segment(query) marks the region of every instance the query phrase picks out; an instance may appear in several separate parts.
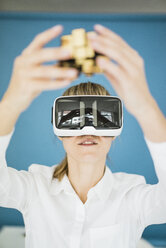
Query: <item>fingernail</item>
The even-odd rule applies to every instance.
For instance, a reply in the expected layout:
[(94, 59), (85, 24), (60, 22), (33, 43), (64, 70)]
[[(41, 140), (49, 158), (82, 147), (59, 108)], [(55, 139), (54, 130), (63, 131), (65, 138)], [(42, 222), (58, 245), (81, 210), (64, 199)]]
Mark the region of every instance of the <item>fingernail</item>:
[(91, 33), (87, 33), (88, 38), (93, 39), (97, 38), (97, 34), (93, 33), (95, 32), (89, 32)]
[(92, 46), (96, 48), (99, 47), (99, 43), (95, 40), (92, 40), (91, 43)]
[(64, 80), (63, 83), (65, 85), (69, 84), (71, 81), (69, 80)]
[(101, 67), (105, 65), (106, 63), (106, 59), (99, 57), (98, 59), (97, 57), (97, 62)]
[(96, 24), (95, 27), (96, 28), (99, 30), (103, 30), (104, 28), (105, 27), (99, 24)]
[(65, 49), (62, 50), (62, 55), (65, 56), (71, 56), (71, 52), (69, 50)]
[(52, 30), (56, 30), (55, 31), (63, 29), (63, 26), (61, 25), (57, 25), (53, 27)]
[(77, 71), (75, 70), (71, 70), (67, 72), (67, 75), (73, 77), (75, 77), (77, 75)]

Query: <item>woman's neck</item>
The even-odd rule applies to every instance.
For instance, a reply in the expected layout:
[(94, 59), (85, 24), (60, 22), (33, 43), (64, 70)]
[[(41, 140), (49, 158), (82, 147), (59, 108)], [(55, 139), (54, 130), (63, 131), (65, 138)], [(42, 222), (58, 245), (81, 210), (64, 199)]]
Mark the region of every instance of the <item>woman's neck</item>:
[(104, 174), (105, 170), (105, 158), (99, 161), (95, 161), (92, 163), (88, 163), (88, 161), (83, 161), (79, 162), (68, 158), (68, 177), (71, 184), (73, 188), (79, 197), (82, 202), (85, 203), (87, 199), (87, 195), (89, 190), (93, 187), (100, 181)]

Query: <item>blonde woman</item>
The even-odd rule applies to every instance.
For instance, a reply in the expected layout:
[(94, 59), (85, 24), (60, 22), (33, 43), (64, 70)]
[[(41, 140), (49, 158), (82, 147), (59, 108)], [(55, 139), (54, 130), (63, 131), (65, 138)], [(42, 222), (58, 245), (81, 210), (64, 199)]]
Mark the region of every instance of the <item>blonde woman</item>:
[[(62, 26), (58, 25), (38, 35), (15, 61), (12, 77), (9, 86), (0, 103), (0, 206), (18, 209), (23, 215), (26, 231), (26, 248), (60, 248), (76, 248), (80, 247), (105, 248), (111, 247), (124, 248), (135, 248), (145, 227), (152, 224), (166, 223), (166, 124), (166, 120), (149, 90), (145, 77), (143, 60), (137, 52), (133, 49), (120, 37), (107, 28), (100, 25), (95, 25), (96, 35), (88, 36), (94, 50), (109, 57), (110, 61), (98, 59), (97, 64), (104, 69), (104, 74), (107, 78), (123, 101), (126, 108), (136, 119), (141, 127), (147, 144), (152, 156), (159, 182), (155, 185), (147, 185), (143, 176), (121, 173), (112, 173), (105, 163), (107, 154), (113, 141), (113, 137), (96, 136), (90, 135), (67, 137), (58, 137), (62, 140), (66, 153), (66, 157), (60, 165), (50, 167), (38, 165), (29, 166), (29, 171), (19, 171), (6, 166), (5, 154), (17, 120), (20, 115), (42, 91), (58, 89), (69, 85), (77, 77), (78, 73), (75, 69), (66, 69), (51, 65), (43, 65), (44, 62), (67, 59), (71, 57), (70, 53), (61, 48), (44, 48), (44, 45), (62, 32)], [(66, 91), (63, 95), (110, 95), (101, 85), (89, 82), (74, 86)], [(97, 145), (86, 147), (78, 145), (87, 139), (96, 141)], [(110, 60), (116, 60), (116, 64)]]

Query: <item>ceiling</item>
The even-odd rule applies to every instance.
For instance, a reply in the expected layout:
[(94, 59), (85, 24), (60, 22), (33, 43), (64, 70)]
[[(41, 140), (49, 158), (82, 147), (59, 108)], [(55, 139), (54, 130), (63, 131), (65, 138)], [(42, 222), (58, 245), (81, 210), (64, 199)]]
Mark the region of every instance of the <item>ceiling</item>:
[(68, 13), (158, 13), (162, 13), (162, 14), (166, 13), (166, 0), (0, 0), (0, 11), (13, 11), (36, 12), (47, 12)]

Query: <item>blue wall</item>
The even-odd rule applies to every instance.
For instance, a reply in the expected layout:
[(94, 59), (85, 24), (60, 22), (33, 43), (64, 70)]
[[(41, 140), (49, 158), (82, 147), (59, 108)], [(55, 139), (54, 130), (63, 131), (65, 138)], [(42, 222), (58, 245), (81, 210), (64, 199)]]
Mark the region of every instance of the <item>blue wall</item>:
[[(138, 51), (145, 61), (146, 74), (150, 89), (163, 112), (166, 114), (166, 19), (166, 15), (107, 15), (101, 14), (95, 15), (79, 14), (50, 14), (0, 13), (0, 98), (2, 97), (8, 86), (12, 70), (13, 62), (14, 58), (26, 47), (36, 34), (48, 28), (57, 24), (65, 25), (63, 34), (69, 34), (72, 29), (82, 27), (88, 31), (92, 31), (94, 23), (100, 23), (110, 28), (124, 38), (132, 47)], [(54, 137), (50, 121), (51, 117), (51, 109), (54, 98), (62, 94), (64, 89), (55, 91), (42, 93), (20, 117), (17, 123), (16, 128), (7, 153), (7, 161), (9, 165), (19, 170), (23, 169), (26, 170), (31, 163), (36, 163), (48, 165), (58, 164), (64, 156), (64, 150), (59, 140)], [(111, 161), (106, 162), (113, 172), (121, 171), (144, 175), (148, 183), (152, 184), (157, 183), (157, 179), (152, 161), (144, 141), (142, 132), (135, 119), (124, 110), (124, 129), (121, 136), (115, 142), (109, 154)], [(154, 244), (159, 245), (166, 244), (166, 224), (154, 225), (147, 228), (144, 232), (143, 237), (148, 239)], [(23, 225), (23, 221), (20, 213), (15, 210), (0, 208), (0, 228), (4, 225)], [(88, 78), (82, 75), (75, 81), (71, 84), (73, 85), (89, 80), (102, 84), (114, 95), (115, 93), (109, 83), (102, 74)], [(49, 43), (49, 46), (58, 46), (60, 43), (60, 38)]]

